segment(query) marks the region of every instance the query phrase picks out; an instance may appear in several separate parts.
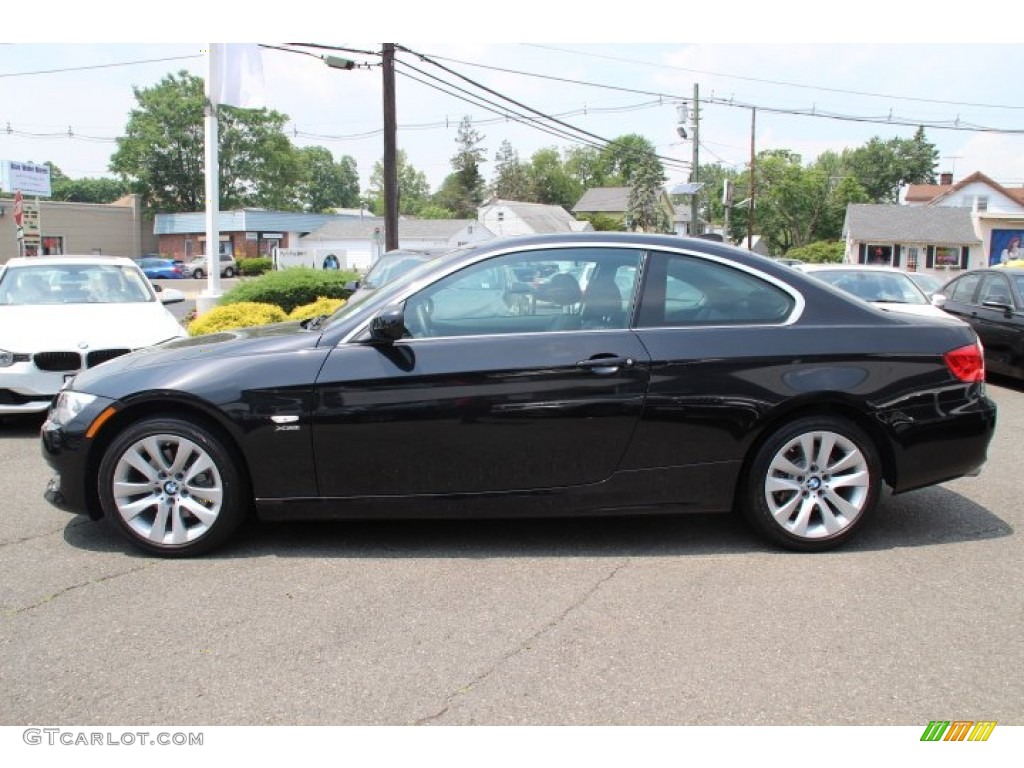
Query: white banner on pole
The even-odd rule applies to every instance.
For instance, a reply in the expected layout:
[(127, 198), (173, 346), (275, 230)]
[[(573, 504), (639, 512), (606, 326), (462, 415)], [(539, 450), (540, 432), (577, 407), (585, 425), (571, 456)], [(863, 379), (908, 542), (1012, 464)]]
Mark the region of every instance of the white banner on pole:
[(260, 49), (257, 44), (223, 44), (211, 44), (211, 101), (215, 104), (220, 104), (248, 109), (259, 109), (265, 107), (265, 91), (263, 71)]

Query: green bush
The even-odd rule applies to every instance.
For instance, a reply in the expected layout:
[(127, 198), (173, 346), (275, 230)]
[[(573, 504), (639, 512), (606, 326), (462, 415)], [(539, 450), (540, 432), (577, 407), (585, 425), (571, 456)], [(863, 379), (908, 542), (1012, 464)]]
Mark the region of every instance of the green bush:
[(347, 299), (351, 292), (345, 288), (346, 283), (359, 279), (356, 272), (345, 270), (317, 270), (310, 268), (292, 268), (283, 270), (271, 271), (240, 284), (224, 295), (219, 302), (221, 306), (242, 302), (255, 302), (277, 305), (287, 314), (299, 306), (312, 303), (321, 297)]
[(797, 248), (793, 248), (786, 252), (785, 257), (800, 259), (808, 263), (821, 263), (842, 262), (845, 251), (845, 246), (844, 242), (824, 241), (819, 241)]
[(238, 260), (239, 271), (242, 276), (257, 276), (266, 273), (272, 269), (273, 263), (269, 257), (257, 257)]
[(319, 297), (315, 302), (297, 307), (289, 314), (289, 320), (304, 320), (319, 316), (332, 314), (339, 308), (347, 302), (343, 299), (323, 297)]
[(196, 336), (247, 327), (286, 321), (288, 317), (280, 307), (271, 304), (251, 302), (240, 302), (229, 305), (216, 307), (203, 314), (188, 324), (188, 335)]

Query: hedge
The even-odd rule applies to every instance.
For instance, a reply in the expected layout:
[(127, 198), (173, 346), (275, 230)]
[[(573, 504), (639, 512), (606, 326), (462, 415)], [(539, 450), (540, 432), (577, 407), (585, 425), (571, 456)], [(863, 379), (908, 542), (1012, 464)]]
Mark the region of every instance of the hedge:
[(345, 270), (318, 270), (300, 267), (268, 272), (255, 278), (244, 281), (224, 295), (218, 303), (222, 306), (243, 302), (253, 302), (277, 305), (286, 313), (290, 313), (297, 307), (315, 302), (320, 298), (347, 299), (352, 292), (344, 287), (349, 282), (359, 279), (356, 272)]
[(240, 302), (227, 305), (214, 307), (188, 324), (188, 335), (195, 336), (285, 321), (289, 320), (286, 313), (279, 307), (272, 304), (252, 302)]

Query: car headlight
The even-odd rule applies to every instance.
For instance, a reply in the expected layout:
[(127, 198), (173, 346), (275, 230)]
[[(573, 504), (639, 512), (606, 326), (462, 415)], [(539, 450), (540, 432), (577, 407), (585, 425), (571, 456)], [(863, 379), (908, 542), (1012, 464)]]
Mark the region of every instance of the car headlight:
[(57, 399), (50, 412), (49, 419), (52, 423), (58, 426), (64, 426), (96, 400), (96, 396), (70, 390), (63, 390), (58, 395)]
[(0, 368), (7, 367), (13, 365), (15, 356), (13, 352), (8, 352), (10, 351), (0, 349)]

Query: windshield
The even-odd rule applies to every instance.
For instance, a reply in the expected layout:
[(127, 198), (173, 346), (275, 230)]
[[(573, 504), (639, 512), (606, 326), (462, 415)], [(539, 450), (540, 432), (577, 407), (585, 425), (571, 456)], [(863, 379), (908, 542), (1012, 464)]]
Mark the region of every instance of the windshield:
[(138, 268), (107, 264), (52, 264), (22, 266), (6, 269), (0, 278), (0, 304), (25, 305), (43, 305), (93, 303), (130, 303), (156, 301), (144, 274)]
[(368, 289), (376, 289), (414, 268), (425, 261), (429, 261), (431, 257), (425, 254), (421, 255), (404, 254), (402, 255), (390, 256), (384, 255), (376, 262), (366, 275), (360, 286)]
[(896, 272), (888, 273), (863, 270), (824, 270), (811, 273), (817, 278), (866, 301), (922, 305), (930, 303), (924, 294), (906, 274)]
[(356, 309), (360, 307), (370, 299), (382, 295), (390, 295), (398, 291), (407, 284), (416, 280), (422, 273), (430, 271), (436, 262), (435, 258), (417, 262), (415, 266), (402, 273), (378, 290), (361, 291), (359, 296), (349, 300), (331, 315), (326, 324), (330, 325), (347, 319)]

